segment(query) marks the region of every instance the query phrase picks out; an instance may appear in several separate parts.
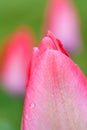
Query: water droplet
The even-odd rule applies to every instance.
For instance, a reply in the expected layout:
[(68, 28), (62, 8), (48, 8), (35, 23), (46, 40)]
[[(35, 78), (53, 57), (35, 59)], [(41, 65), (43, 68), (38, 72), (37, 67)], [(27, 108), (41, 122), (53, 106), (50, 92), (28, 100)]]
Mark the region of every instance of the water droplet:
[(44, 67), (42, 64), (41, 66), (42, 70)]
[(35, 104), (33, 103), (32, 104), (31, 102), (30, 107), (32, 110), (35, 106)]
[(28, 119), (28, 115), (26, 115), (26, 119)]

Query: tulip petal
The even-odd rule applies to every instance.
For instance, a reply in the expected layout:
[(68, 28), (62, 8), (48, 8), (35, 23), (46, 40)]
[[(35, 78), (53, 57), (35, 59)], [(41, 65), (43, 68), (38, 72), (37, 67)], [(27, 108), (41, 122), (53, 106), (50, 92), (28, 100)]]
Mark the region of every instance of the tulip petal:
[(3, 85), (4, 85), (4, 89), (9, 92), (13, 94), (13, 93), (19, 95), (19, 94), (23, 94), (25, 93), (25, 89), (27, 80), (29, 65), (30, 61), (32, 48), (33, 44), (33, 40), (34, 40), (32, 33), (26, 28), (22, 27), (23, 28), (19, 28), (6, 42), (7, 45), (5, 50), (4, 51), (3, 61), (2, 68), (2, 72), (1, 76)]
[(80, 48), (81, 41), (80, 26), (80, 22), (78, 14), (76, 9), (73, 3), (74, 2), (72, 2), (68, 0), (48, 0), (48, 2), (47, 9), (45, 13), (46, 13), (46, 15), (44, 23), (45, 27), (44, 27), (46, 32), (49, 29), (54, 33), (56, 37), (60, 39), (63, 43), (64, 47), (70, 52), (72, 52), (78, 50), (78, 48)]
[(42, 53), (41, 54), (37, 60), (36, 64), (33, 71), (32, 71), (27, 89), (27, 92), (25, 100), (23, 117), (22, 130), (86, 130), (87, 128), (87, 82), (85, 77), (77, 65), (74, 64), (70, 58), (60, 51), (48, 49)]
[(46, 37), (43, 38), (39, 46), (40, 51), (41, 53), (46, 50), (49, 49), (55, 50), (59, 50), (60, 51), (68, 56), (69, 56), (65, 49), (64, 50), (63, 46), (59, 40), (55, 38), (55, 37), (49, 30), (46, 36)]
[(32, 64), (31, 62), (32, 66), (31, 64), (31, 70), (29, 72), (29, 78), (30, 76), (30, 72), (31, 74), (34, 69), (34, 67), (35, 67), (38, 60), (38, 59), (43, 52), (47, 50), (57, 50), (63, 53), (67, 56), (69, 57), (69, 55), (63, 47), (60, 41), (57, 39), (55, 37), (49, 30), (47, 34), (44, 38), (43, 38), (38, 48), (36, 47), (33, 48), (33, 52), (32, 61), (31, 60)]

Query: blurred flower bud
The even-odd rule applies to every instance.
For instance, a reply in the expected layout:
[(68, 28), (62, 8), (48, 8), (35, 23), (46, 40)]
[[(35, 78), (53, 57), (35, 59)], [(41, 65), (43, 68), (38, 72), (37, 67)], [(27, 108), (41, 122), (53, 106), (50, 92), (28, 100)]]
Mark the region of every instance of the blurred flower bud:
[(13, 35), (7, 38), (9, 39), (5, 40), (5, 42), (6, 43), (3, 55), (3, 61), (1, 71), (1, 79), (4, 89), (12, 94), (21, 95), (25, 93), (25, 89), (27, 81), (28, 70), (30, 62), (32, 48), (34, 40), (34, 38), (30, 30), (27, 29), (29, 28), (22, 27), (20, 28), (12, 34)]
[(76, 8), (75, 7), (71, 1), (69, 0), (48, 0), (47, 11), (46, 9), (45, 15), (46, 13), (45, 18), (45, 26), (44, 24), (45, 31), (50, 30), (55, 34), (55, 36), (61, 40), (65, 48), (70, 52), (77, 51), (77, 48), (80, 48), (81, 39), (80, 32), (80, 28), (79, 28), (80, 26), (79, 19)]

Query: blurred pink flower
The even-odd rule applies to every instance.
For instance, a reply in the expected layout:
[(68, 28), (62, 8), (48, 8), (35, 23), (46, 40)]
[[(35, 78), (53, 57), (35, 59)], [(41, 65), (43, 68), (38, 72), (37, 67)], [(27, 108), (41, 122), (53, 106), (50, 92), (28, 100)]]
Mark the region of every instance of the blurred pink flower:
[(31, 32), (31, 31), (28, 30), (28, 28), (22, 27), (20, 28), (14, 32), (14, 34), (8, 38), (5, 42), (6, 42), (6, 45), (4, 50), (3, 61), (2, 65), (1, 76), (2, 84), (4, 85), (4, 89), (12, 94), (18, 94), (16, 95), (24, 94), (25, 92), (26, 82), (27, 84), (28, 69), (30, 62), (32, 48), (34, 40), (34, 38)]
[(71, 1), (72, 0), (48, 0), (48, 3), (45, 17), (44, 26), (46, 32), (48, 29), (52, 31), (55, 35), (58, 38), (62, 41), (65, 48), (70, 52), (76, 51), (78, 47), (79, 48), (80, 48), (81, 42), (80, 26), (79, 19), (76, 8), (75, 7)]
[(48, 32), (47, 36), (43, 38), (39, 47), (33, 49), (33, 55), (32, 59), (30, 76), (25, 100), (23, 117), (22, 124), (22, 130), (76, 130), (87, 130), (87, 81), (85, 77), (77, 65), (73, 63), (73, 62), (70, 58), (67, 53), (64, 49), (59, 40), (56, 39), (51, 32)]

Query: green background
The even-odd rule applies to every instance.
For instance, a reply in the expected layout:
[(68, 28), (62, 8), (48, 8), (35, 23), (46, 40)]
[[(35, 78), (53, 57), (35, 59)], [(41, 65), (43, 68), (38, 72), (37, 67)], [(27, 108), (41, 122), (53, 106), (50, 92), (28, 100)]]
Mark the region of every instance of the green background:
[[(15, 30), (15, 28), (22, 24), (22, 25), (26, 25), (30, 26), (35, 33), (35, 34), (37, 38), (36, 44), (37, 42), (38, 44), (41, 39), (41, 30), (43, 18), (44, 10), (45, 10), (46, 0), (0, 0), (0, 39), (1, 47), (3, 46), (2, 42), (11, 32)], [(20, 128), (21, 122), (21, 118), (23, 106), (23, 102), (24, 100), (23, 98), (15, 97), (11, 97), (7, 95), (0, 89), (0, 130), (19, 130)], [(87, 0), (74, 0), (75, 3), (77, 7), (78, 11), (80, 15), (81, 21), (81, 29), (83, 41), (83, 46), (82, 50), (79, 54), (75, 54), (71, 56), (75, 63), (79, 65), (83, 72), (87, 75)]]

